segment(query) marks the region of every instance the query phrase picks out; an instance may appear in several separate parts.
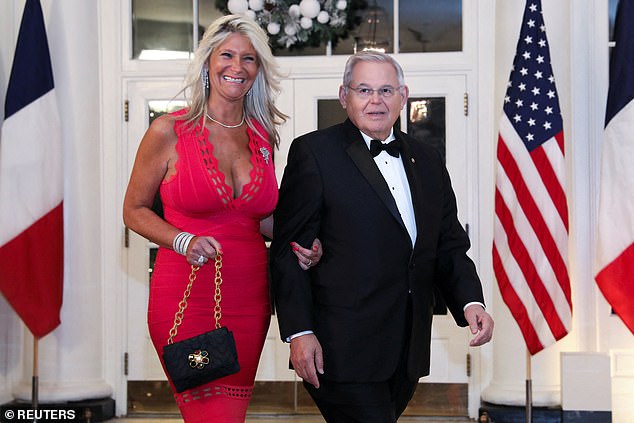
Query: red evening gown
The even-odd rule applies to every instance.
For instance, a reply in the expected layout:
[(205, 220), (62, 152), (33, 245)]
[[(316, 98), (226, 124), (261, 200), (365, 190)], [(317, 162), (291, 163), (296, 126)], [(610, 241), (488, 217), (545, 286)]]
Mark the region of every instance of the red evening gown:
[[(160, 190), (166, 220), (181, 230), (195, 234), (213, 236), (221, 243), (223, 254), (221, 300), (222, 314), (221, 325), (226, 326), (233, 332), (237, 346), (238, 358), (241, 368), (239, 372), (174, 396), (185, 422), (244, 422), (258, 364), (271, 316), (265, 242), (260, 232), (260, 220), (271, 214), (277, 202), (278, 193), (270, 143), (248, 128), (252, 168), (249, 181), (238, 198), (233, 198), (232, 188), (226, 184), (224, 176), (218, 169), (212, 146), (208, 141), (209, 133), (200, 120), (193, 130), (187, 128), (183, 121), (177, 121), (174, 127), (178, 136), (176, 174), (161, 185)], [(183, 256), (170, 249), (159, 248), (151, 283), (148, 311), (148, 323), (151, 337), (160, 358), (186, 285), (191, 268)], [(175, 342), (214, 329), (213, 298), (215, 266), (211, 260), (199, 270)], [(259, 124), (254, 123), (261, 134), (266, 133)]]

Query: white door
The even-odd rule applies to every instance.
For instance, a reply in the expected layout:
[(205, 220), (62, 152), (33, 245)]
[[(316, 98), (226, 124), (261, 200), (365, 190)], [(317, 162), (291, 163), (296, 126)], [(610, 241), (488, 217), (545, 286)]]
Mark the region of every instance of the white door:
[[(423, 132), (425, 138), (445, 145), (446, 162), (450, 173), (457, 200), (460, 220), (463, 224), (467, 223), (469, 214), (467, 196), (469, 190), (467, 174), (467, 162), (466, 133), (467, 119), (464, 115), (463, 98), (466, 91), (466, 79), (464, 75), (455, 76), (423, 76), (407, 77), (406, 82), (410, 90), (409, 103), (402, 111), (400, 121), (402, 130), (416, 136)], [(296, 136), (303, 134), (342, 120), (346, 113), (338, 104), (338, 89), (341, 83), (341, 78), (325, 78), (323, 79), (296, 79), (294, 85), (294, 96), (293, 125)], [(432, 334), (432, 349), (431, 374), (421, 381), (441, 383), (469, 383), (466, 367), (469, 334), (467, 329), (457, 327), (451, 315), (435, 315)], [(284, 139), (276, 165), (283, 167), (291, 139)], [(439, 122), (443, 122), (444, 128), (433, 127)]]
[[(157, 249), (157, 245), (131, 231), (127, 230), (128, 246), (125, 252), (127, 256), (127, 327), (128, 381), (166, 380), (165, 376), (150, 338), (147, 325), (147, 307), (149, 295), (151, 271), (151, 260)], [(130, 81), (126, 84), (128, 104), (127, 165), (127, 176), (130, 174), (139, 144), (151, 120), (167, 110), (182, 107), (182, 100), (171, 100), (181, 87), (181, 80), (172, 81), (163, 79), (159, 82), (147, 81)], [(168, 333), (165, 338), (167, 342)]]

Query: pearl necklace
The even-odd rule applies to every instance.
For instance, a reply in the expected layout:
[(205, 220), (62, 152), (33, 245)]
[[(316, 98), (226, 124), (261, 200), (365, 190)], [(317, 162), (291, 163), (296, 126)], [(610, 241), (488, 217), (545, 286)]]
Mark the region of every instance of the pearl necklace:
[(217, 120), (212, 117), (207, 113), (205, 113), (205, 116), (212, 121), (225, 128), (230, 129), (237, 128), (243, 125), (245, 121), (245, 116), (243, 112), (242, 117), (242, 118), (240, 122), (238, 124), (234, 125), (228, 125), (221, 122)]

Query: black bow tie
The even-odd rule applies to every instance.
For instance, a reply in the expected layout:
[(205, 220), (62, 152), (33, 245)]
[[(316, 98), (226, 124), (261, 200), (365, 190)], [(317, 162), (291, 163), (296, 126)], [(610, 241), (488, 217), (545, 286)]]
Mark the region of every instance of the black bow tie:
[(373, 157), (376, 157), (381, 151), (385, 151), (393, 157), (398, 158), (400, 153), (400, 144), (398, 140), (394, 140), (388, 143), (383, 143), (380, 141), (372, 138), (370, 145), (370, 151)]

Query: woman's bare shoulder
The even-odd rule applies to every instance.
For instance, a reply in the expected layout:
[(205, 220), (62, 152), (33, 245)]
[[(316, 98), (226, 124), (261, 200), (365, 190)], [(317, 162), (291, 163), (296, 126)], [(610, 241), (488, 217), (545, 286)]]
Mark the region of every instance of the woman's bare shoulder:
[(160, 149), (168, 147), (173, 147), (176, 143), (178, 138), (175, 129), (176, 117), (168, 114), (165, 114), (153, 120), (145, 134), (142, 142), (150, 145), (155, 149)]
[(175, 128), (175, 124), (178, 120), (176, 116), (169, 114), (164, 114), (153, 120), (151, 124), (149, 129), (153, 132), (158, 136), (166, 138), (176, 137)]

